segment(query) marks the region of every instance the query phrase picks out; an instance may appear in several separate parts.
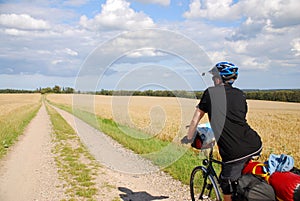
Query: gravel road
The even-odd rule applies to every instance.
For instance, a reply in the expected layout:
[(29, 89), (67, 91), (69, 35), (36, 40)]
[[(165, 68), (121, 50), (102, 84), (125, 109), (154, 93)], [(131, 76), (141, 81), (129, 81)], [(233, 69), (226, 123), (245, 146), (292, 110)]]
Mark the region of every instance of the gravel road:
[[(182, 201), (189, 200), (189, 191), (188, 187), (173, 179), (146, 160), (126, 149), (110, 138), (72, 115), (59, 109), (55, 108), (63, 117), (76, 131), (82, 141), (101, 166), (96, 179), (96, 185), (99, 190), (99, 194), (96, 200), (107, 201), (116, 200), (116, 198), (122, 201), (140, 201), (163, 200)], [(51, 151), (53, 145), (51, 141), (51, 127), (49, 118), (43, 105), (37, 115), (32, 121), (17, 143), (0, 163), (0, 200), (11, 201), (28, 201), (39, 200), (52, 201), (65, 199), (63, 189), (59, 188), (58, 170), (55, 164), (53, 155)]]

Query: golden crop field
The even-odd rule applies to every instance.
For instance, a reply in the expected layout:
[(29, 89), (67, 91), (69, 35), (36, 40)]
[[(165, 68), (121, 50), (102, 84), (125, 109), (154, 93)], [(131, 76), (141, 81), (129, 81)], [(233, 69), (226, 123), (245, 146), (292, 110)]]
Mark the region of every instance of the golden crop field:
[(41, 94), (0, 94), (0, 159), (6, 152), (7, 148), (13, 144), (20, 134), (22, 134), (24, 129), (33, 117), (36, 112), (40, 106), (41, 100)]
[(14, 110), (22, 107), (27, 105), (36, 104), (40, 102), (41, 98), (41, 94), (0, 94), (0, 116), (3, 116), (9, 113)]
[[(99, 96), (81, 95), (84, 96), (90, 96), (92, 101), (95, 105), (95, 113), (102, 117), (112, 119), (117, 122), (123, 124), (145, 131), (162, 139), (172, 140), (177, 143), (186, 133), (185, 125), (189, 124), (194, 112), (195, 107), (199, 100), (178, 98), (160, 97), (143, 97), (135, 96), (131, 97), (105, 96)], [(259, 133), (262, 138), (264, 147), (262, 160), (266, 160), (270, 153), (279, 154), (283, 153), (292, 155), (298, 167), (300, 166), (300, 147), (299, 143), (300, 125), (300, 103), (289, 103), (264, 101), (248, 100), (248, 111), (247, 120), (251, 127)], [(57, 103), (71, 105), (72, 103), (72, 95), (64, 95), (52, 94), (47, 96), (49, 100)], [(206, 116), (200, 123), (204, 123), (208, 121)]]
[(283, 153), (292, 155), (295, 159), (295, 161), (298, 167), (300, 166), (300, 142), (299, 138), (300, 130), (300, 103), (273, 102), (267, 101), (248, 100), (248, 106), (249, 110), (248, 115), (248, 122), (252, 128), (253, 128), (261, 135), (264, 145), (264, 153), (267, 157), (271, 153), (279, 154)]
[[(134, 96), (130, 97), (118, 96), (102, 96), (97, 96), (89, 98), (94, 100), (95, 108), (95, 113), (103, 118), (112, 119), (120, 124), (127, 125), (157, 136), (163, 139), (172, 140), (175, 136), (179, 136), (175, 140), (179, 141), (186, 131), (185, 126), (189, 124), (194, 112), (195, 107), (197, 104), (198, 100), (168, 97), (160, 98), (162, 97), (146, 97)], [(71, 105), (72, 103), (72, 95), (48, 94), (47, 99), (56, 103)], [(85, 98), (90, 95), (83, 95)], [(207, 118), (203, 121), (208, 121)]]

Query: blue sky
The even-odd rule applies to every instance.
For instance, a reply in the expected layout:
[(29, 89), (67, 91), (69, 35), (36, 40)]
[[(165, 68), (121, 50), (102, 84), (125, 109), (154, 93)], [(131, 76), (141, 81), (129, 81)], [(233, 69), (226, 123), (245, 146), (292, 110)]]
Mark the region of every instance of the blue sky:
[(211, 84), (209, 75), (201, 76), (203, 72), (207, 72), (217, 61), (230, 61), (239, 66), (240, 73), (235, 85), (243, 89), (274, 89), (299, 88), (300, 58), (300, 2), (296, 0), (285, 1), (273, 0), (189, 0), (67, 0), (63, 1), (53, 0), (14, 0), (6, 1), (1, 0), (0, 7), (0, 88), (36, 89), (37, 88), (57, 85), (78, 88), (86, 90), (111, 89), (143, 89), (147, 88), (172, 89), (203, 90)]

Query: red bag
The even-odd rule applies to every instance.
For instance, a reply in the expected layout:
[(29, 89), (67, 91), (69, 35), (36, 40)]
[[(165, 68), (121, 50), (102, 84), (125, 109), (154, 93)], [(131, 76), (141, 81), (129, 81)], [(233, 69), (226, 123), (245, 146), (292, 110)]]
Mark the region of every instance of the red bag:
[(274, 188), (276, 196), (280, 201), (300, 201), (300, 176), (295, 174), (291, 172), (275, 172), (269, 176), (268, 181), (270, 185)]
[(191, 144), (192, 147), (197, 149), (201, 149), (202, 147), (203, 141), (200, 135), (197, 133), (192, 143)]
[(248, 161), (250, 162), (246, 163), (242, 171), (242, 174), (253, 174), (261, 177), (265, 179), (266, 181), (269, 174), (265, 172), (263, 168), (265, 165), (265, 164), (260, 162), (254, 161)]

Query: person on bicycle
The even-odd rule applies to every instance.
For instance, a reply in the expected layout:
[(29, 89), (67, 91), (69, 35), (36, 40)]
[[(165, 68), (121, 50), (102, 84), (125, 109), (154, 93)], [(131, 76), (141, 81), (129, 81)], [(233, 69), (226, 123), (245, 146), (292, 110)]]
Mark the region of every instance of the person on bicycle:
[(231, 201), (234, 185), (240, 176), (245, 163), (255, 155), (259, 155), (262, 149), (262, 142), (260, 136), (248, 124), (246, 120), (247, 108), (246, 98), (243, 92), (239, 89), (232, 86), (232, 85), (238, 76), (238, 67), (232, 63), (226, 62), (219, 62), (209, 71), (212, 75), (212, 78), (215, 86), (207, 88), (204, 92), (200, 101), (197, 106), (189, 127), (187, 138), (190, 142), (193, 140), (196, 127), (206, 112), (208, 114), (209, 120), (215, 136), (223, 164), (220, 176), (220, 186), (224, 195), (224, 201)]

